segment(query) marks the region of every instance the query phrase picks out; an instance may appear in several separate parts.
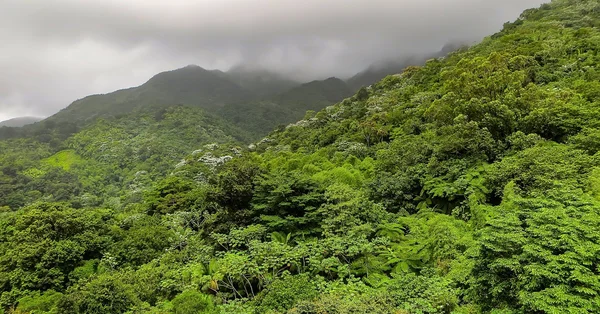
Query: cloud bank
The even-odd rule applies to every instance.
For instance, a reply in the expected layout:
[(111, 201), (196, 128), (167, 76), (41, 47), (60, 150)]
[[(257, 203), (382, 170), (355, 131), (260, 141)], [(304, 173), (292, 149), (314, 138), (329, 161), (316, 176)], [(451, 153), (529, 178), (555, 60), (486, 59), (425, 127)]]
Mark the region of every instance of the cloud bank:
[(3, 0), (0, 4), (0, 37), (2, 44), (0, 65), (0, 120), (23, 115), (51, 115), (74, 100), (95, 93), (103, 93), (141, 84), (158, 72), (192, 64), (225, 70), (237, 64), (249, 64), (262, 67), (304, 80), (333, 76), (348, 77), (375, 62), (416, 54), (439, 51), (444, 44), (454, 41), (476, 41), (501, 29), (503, 22), (515, 20), (524, 9), (540, 6), (543, 0), (256, 0)]

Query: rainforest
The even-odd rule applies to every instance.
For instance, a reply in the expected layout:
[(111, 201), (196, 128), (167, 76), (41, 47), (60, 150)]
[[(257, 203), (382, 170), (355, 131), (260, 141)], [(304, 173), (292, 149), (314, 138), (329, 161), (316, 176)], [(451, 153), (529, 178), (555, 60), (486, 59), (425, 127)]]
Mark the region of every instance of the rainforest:
[[(527, 11), (481, 42), (426, 61), (359, 88), (335, 78), (298, 85), (275, 79), (261, 86), (267, 91), (249, 96), (244, 86), (257, 80), (191, 67), (157, 75), (141, 87), (85, 98), (43, 121), (21, 127), (0, 127), (0, 313), (248, 313), (338, 314), (354, 313), (439, 314), (600, 313), (600, 3), (596, 0), (558, 0)], [(190, 83), (200, 80), (204, 89)]]

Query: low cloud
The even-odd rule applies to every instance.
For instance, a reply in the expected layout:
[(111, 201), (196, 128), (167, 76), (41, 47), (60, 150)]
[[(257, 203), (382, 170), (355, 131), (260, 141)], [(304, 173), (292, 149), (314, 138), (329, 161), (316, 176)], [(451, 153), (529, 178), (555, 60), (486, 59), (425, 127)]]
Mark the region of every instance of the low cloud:
[(225, 70), (237, 64), (251, 64), (283, 73), (297, 79), (306, 80), (331, 76), (347, 77), (378, 61), (437, 51), (445, 44), (452, 41), (473, 42), (499, 30), (504, 22), (515, 20), (524, 9), (539, 6), (544, 0), (306, 0), (169, 0), (85, 0), (3, 0), (0, 4), (0, 37), (3, 43), (0, 58), (0, 119), (23, 115), (51, 115), (74, 100), (95, 93), (106, 93), (116, 89), (139, 85), (158, 72), (192, 64)]

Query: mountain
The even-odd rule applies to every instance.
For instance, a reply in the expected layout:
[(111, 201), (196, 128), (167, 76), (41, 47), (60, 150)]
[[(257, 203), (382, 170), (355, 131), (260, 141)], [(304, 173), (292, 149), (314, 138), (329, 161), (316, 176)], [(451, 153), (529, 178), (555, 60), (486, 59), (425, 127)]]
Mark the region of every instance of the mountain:
[(20, 127), (38, 122), (42, 120), (43, 120), (43, 118), (35, 117), (17, 117), (19, 118), (14, 118), (9, 120), (1, 121), (0, 123), (0, 127), (6, 126), (7, 127)]
[(136, 109), (153, 106), (158, 107), (180, 104), (192, 105), (207, 109), (215, 109), (228, 103), (238, 102), (250, 99), (254, 99), (255, 95), (236, 84), (216, 73), (197, 66), (188, 66), (183, 68), (157, 74), (144, 84), (138, 87), (121, 90), (107, 94), (90, 96), (76, 101), (49, 119), (56, 121), (92, 121), (99, 117), (108, 117), (128, 113)]
[[(8, 313), (375, 313), (600, 313), (600, 96), (600, 6), (596, 0), (557, 0), (528, 11), (482, 42), (386, 78), (295, 123), (273, 130), (268, 136), (244, 150), (234, 142), (248, 131), (232, 128), (231, 122), (196, 105), (178, 105), (158, 108), (142, 106), (119, 117), (96, 120), (63, 139), (51, 132), (52, 142), (39, 141), (46, 132), (0, 142), (0, 305)], [(335, 78), (326, 84), (340, 85)]]
[(354, 90), (358, 90), (359, 88), (371, 85), (379, 81), (389, 75), (401, 73), (406, 67), (413, 65), (419, 65), (423, 63), (427, 60), (427, 58), (421, 57), (412, 57), (397, 61), (390, 61), (372, 65), (347, 80), (347, 84)]
[(329, 105), (340, 101), (352, 95), (354, 91), (342, 80), (334, 77), (332, 77), (325, 80), (317, 80), (306, 83), (291, 89), (273, 98), (274, 102), (279, 103), (287, 107), (299, 109), (303, 111), (312, 110), (319, 110)]
[(326, 80), (300, 84), (264, 70), (238, 67), (226, 72), (216, 70), (210, 71), (197, 66), (188, 66), (183, 68), (157, 74), (142, 86), (121, 90), (107, 94), (90, 96), (77, 101), (46, 120), (53, 125), (75, 124), (75, 128), (84, 127), (100, 118), (115, 118), (141, 109), (156, 110), (179, 104), (199, 107), (209, 113), (231, 122), (244, 129), (252, 135), (247, 138), (258, 139), (280, 124), (286, 124), (302, 118), (307, 110), (319, 110), (343, 99), (353, 93), (342, 80), (331, 78)]
[[(49, 133), (60, 133), (59, 137), (65, 139), (78, 130), (92, 124), (100, 118), (109, 119), (116, 118), (141, 110), (159, 111), (174, 105), (180, 104), (201, 108), (207, 113), (229, 122), (235, 127), (245, 131), (249, 135), (244, 137), (246, 141), (259, 139), (279, 125), (290, 123), (302, 118), (307, 110), (318, 110), (335, 103), (352, 94), (351, 89), (342, 81), (336, 78), (300, 84), (268, 71), (246, 67), (236, 67), (227, 72), (215, 70), (210, 71), (197, 66), (188, 66), (183, 68), (157, 74), (141, 86), (122, 90), (107, 94), (90, 96), (77, 101), (44, 121), (44, 125), (37, 125), (23, 131), (0, 131), (0, 138), (12, 138), (29, 134), (40, 134), (47, 139)], [(62, 130), (49, 132), (47, 130), (57, 128)]]
[[(31, 188), (47, 185), (50, 179), (65, 185), (64, 191), (55, 195), (42, 192), (42, 197), (59, 201), (68, 193), (73, 200), (83, 196), (98, 198), (108, 186), (112, 186), (112, 197), (125, 197), (133, 192), (128, 188), (132, 184), (139, 187), (140, 173), (144, 173), (145, 182), (167, 175), (171, 164), (184, 158), (191, 148), (199, 149), (208, 144), (230, 144), (249, 143), (260, 138), (281, 124), (288, 124), (302, 118), (308, 109), (320, 109), (337, 101), (349, 94), (344, 83), (337, 79), (330, 79), (303, 84), (265, 100), (261, 100), (229, 79), (225, 72), (209, 71), (196, 66), (190, 66), (177, 70), (160, 73), (141, 86), (103, 95), (94, 95), (75, 102), (70, 106), (57, 114), (41, 122), (22, 129), (0, 128), (0, 138), (16, 139), (5, 143), (12, 143), (15, 154), (4, 153), (6, 163), (19, 155), (28, 164), (16, 167), (14, 171), (26, 171), (16, 178), (7, 178), (8, 182), (19, 188), (0, 193), (0, 204), (15, 208), (31, 202), (40, 195), (28, 196)], [(57, 175), (50, 170), (57, 166), (63, 169), (64, 178), (48, 179), (46, 175)], [(36, 147), (35, 152), (45, 152), (35, 155), (29, 155), (28, 147)], [(33, 182), (42, 181), (28, 186), (22, 180)], [(111, 177), (100, 183), (99, 178)]]
[(233, 124), (251, 133), (261, 135), (254, 140), (260, 139), (277, 127), (291, 123), (303, 118), (308, 110), (319, 110), (342, 100), (352, 94), (351, 90), (342, 80), (335, 78), (330, 78), (325, 80), (317, 80), (296, 86), (286, 91), (273, 96), (267, 97), (261, 100), (242, 103), (237, 103), (226, 105), (220, 110), (219, 115)]
[[(0, 170), (0, 182), (5, 183), (0, 188), (0, 207), (17, 208), (41, 199), (60, 201), (69, 200), (78, 207), (91, 203), (113, 206), (120, 203), (122, 198), (140, 197), (144, 188), (152, 187), (152, 182), (170, 174), (173, 165), (189, 154), (190, 150), (198, 150), (207, 145), (227, 144), (235, 148), (237, 143), (250, 141), (247, 133), (217, 116), (211, 114), (196, 106), (173, 105), (159, 110), (151, 108), (141, 108), (114, 118), (97, 120), (80, 129), (72, 129), (70, 124), (55, 124), (50, 120), (40, 123), (35, 132), (27, 137), (0, 141)], [(106, 203), (112, 197), (112, 205)]]
[(356, 91), (362, 87), (368, 86), (377, 82), (389, 75), (401, 73), (406, 68), (410, 66), (423, 65), (427, 60), (446, 56), (450, 53), (464, 48), (469, 46), (468, 44), (461, 42), (450, 42), (442, 47), (442, 48), (439, 52), (420, 55), (414, 55), (409, 57), (401, 58), (397, 60), (391, 60), (374, 64), (345, 81), (353, 91)]
[(258, 96), (263, 98), (282, 93), (295, 87), (301, 83), (287, 78), (282, 75), (266, 70), (260, 68), (256, 68), (248, 66), (239, 65), (239, 66), (234, 67), (225, 73), (221, 72), (223, 76), (227, 78), (245, 89), (251, 91)]

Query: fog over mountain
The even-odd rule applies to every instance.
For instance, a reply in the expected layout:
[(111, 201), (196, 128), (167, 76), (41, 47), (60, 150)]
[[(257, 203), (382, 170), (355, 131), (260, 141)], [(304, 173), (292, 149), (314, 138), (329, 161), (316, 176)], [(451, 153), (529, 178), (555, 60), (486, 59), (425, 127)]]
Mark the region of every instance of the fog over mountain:
[(504, 22), (515, 20), (523, 9), (539, 6), (544, 0), (354, 0), (308, 0), (299, 2), (295, 0), (232, 0), (212, 1), (170, 0), (83, 1), (77, 0), (3, 0), (0, 4), (0, 35), (3, 45), (0, 61), (0, 120), (21, 116), (48, 116), (75, 100), (90, 94), (105, 93), (118, 89), (142, 84), (156, 73), (194, 63), (208, 69), (226, 70), (241, 64), (276, 72), (296, 81), (307, 81), (335, 76), (347, 79), (375, 63), (439, 51), (447, 42), (473, 42), (500, 29)]
[(4, 121), (0, 121), (0, 127), (5, 127), (3, 126), (10, 127), (20, 127), (38, 122), (44, 119), (40, 117), (16, 117), (18, 118), (14, 118)]

